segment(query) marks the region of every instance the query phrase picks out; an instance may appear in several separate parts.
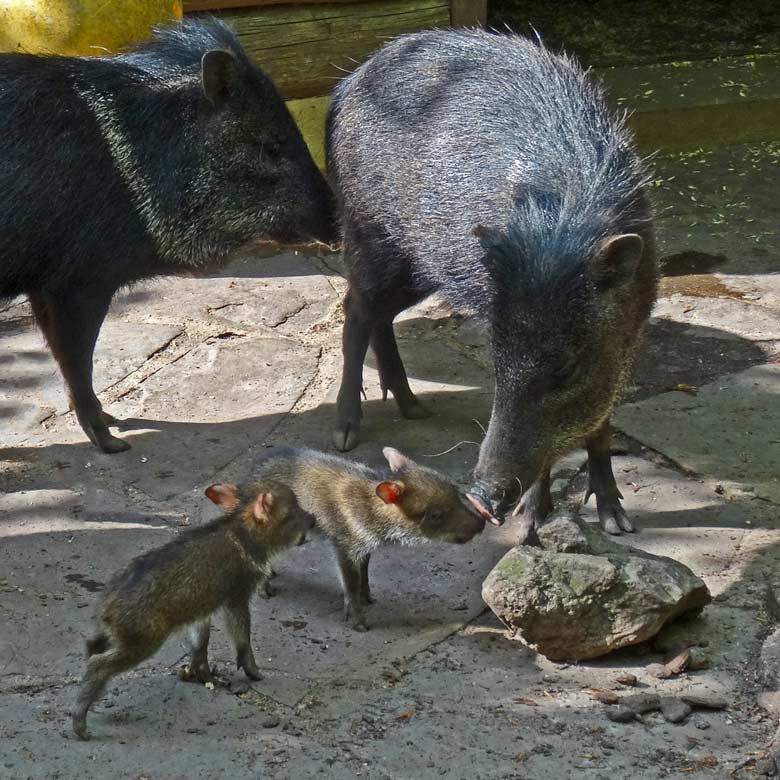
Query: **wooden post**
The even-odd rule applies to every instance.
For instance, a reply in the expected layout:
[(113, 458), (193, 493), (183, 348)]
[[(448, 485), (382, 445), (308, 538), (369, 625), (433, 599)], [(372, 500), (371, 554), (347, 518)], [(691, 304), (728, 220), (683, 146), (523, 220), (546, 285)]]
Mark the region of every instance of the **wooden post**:
[(484, 27), (487, 20), (487, 0), (451, 0), (451, 23), (453, 27)]

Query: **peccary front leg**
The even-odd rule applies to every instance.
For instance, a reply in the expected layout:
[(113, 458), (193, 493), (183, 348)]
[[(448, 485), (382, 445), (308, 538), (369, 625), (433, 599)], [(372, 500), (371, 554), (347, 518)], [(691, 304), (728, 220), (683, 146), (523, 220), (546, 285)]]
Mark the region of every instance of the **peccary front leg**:
[(368, 571), (370, 556), (368, 555), (360, 562), (360, 578), (361, 600), (364, 605), (368, 605), (374, 603), (374, 600), (371, 595), (368, 575)]
[(114, 418), (104, 412), (93, 390), (92, 377), (94, 348), (104, 319), (109, 307), (111, 295), (91, 296), (69, 293), (66, 298), (48, 293), (31, 293), (29, 297), (35, 317), (58, 364), (68, 387), (71, 406), (74, 410), (81, 426), (90, 441), (106, 453), (116, 453), (130, 449), (129, 443), (111, 435), (107, 425), (115, 423)]
[(550, 470), (546, 469), (540, 477), (531, 486), (523, 497), (523, 505), (518, 524), (518, 545), (535, 546), (540, 546), (537, 530), (542, 524), (553, 508), (553, 504), (550, 489)]
[(361, 412), (362, 369), (370, 338), (373, 322), (363, 302), (353, 289), (349, 289), (344, 301), (345, 319), (342, 341), (343, 357), (344, 361), (341, 384), (337, 400), (337, 422), (333, 437), (333, 445), (340, 451), (352, 450), (358, 444)]
[(371, 334), (371, 345), (376, 357), (383, 398), (386, 401), (388, 389), (391, 392), (403, 416), (408, 419), (421, 419), (431, 415), (430, 411), (420, 404), (410, 388), (404, 366), (397, 347), (392, 320), (379, 322), (375, 324)]
[(591, 494), (595, 494), (599, 518), (605, 532), (615, 535), (620, 535), (622, 531), (633, 532), (634, 528), (621, 505), (620, 501), (623, 497), (616, 484), (611, 463), (611, 440), (609, 419), (596, 432), (586, 439), (588, 455), (588, 488), (583, 502), (587, 502)]
[(237, 597), (225, 608), (224, 612), (227, 629), (235, 648), (237, 667), (243, 670), (248, 677), (253, 680), (261, 680), (262, 676), (257, 666), (251, 647), (249, 601), (248, 597)]
[[(363, 611), (362, 573), (363, 561), (354, 559), (348, 552), (338, 549), (337, 555), (344, 591), (344, 621), (351, 620), (353, 629), (360, 632), (368, 631)], [(367, 573), (367, 561), (364, 567)]]

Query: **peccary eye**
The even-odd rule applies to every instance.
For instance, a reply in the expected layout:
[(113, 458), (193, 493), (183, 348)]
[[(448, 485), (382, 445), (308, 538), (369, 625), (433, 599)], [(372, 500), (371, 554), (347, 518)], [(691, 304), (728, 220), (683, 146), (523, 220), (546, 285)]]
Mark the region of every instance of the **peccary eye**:
[(440, 510), (427, 510), (423, 519), (432, 525), (441, 525), (444, 520), (444, 512)]
[(580, 369), (580, 364), (579, 360), (572, 360), (553, 374), (552, 389), (560, 389), (569, 385), (574, 381)]
[(263, 156), (268, 160), (272, 162), (275, 162), (281, 159), (282, 153), (281, 146), (275, 143), (269, 142), (263, 144), (262, 149)]

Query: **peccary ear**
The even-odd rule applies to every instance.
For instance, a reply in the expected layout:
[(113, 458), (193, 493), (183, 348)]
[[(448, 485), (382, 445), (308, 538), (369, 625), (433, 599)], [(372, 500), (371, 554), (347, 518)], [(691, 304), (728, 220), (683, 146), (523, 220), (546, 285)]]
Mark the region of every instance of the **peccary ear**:
[(481, 246), (484, 251), (482, 262), (491, 277), (499, 284), (502, 274), (502, 262), (503, 250), (506, 242), (506, 238), (504, 234), (500, 229), (483, 225), (477, 225), (472, 230), (472, 234), (478, 239)]
[(387, 504), (396, 504), (400, 502), (405, 487), (402, 482), (390, 481), (385, 481), (378, 484), (376, 488), (376, 495), (380, 498)]
[(237, 508), (239, 502), (236, 485), (217, 483), (210, 486), (204, 491), (206, 496), (215, 504), (229, 510), (233, 510)]
[(412, 461), (397, 450), (391, 447), (385, 447), (382, 451), (392, 471), (398, 471), (413, 464)]
[(609, 237), (603, 240), (592, 261), (592, 269), (599, 285), (603, 289), (615, 288), (629, 281), (634, 275), (641, 259), (644, 243), (642, 238), (637, 234), (630, 233)]
[(479, 224), (472, 229), (472, 234), (477, 237), (482, 247), (486, 252), (490, 252), (498, 248), (503, 243), (504, 237), (503, 233), (499, 229)]
[(226, 50), (210, 50), (205, 53), (201, 60), (201, 81), (204, 94), (215, 109), (220, 109), (237, 83), (237, 62), (233, 54)]
[(260, 493), (253, 506), (253, 516), (258, 522), (265, 523), (270, 522), (270, 514), (274, 501), (273, 493)]

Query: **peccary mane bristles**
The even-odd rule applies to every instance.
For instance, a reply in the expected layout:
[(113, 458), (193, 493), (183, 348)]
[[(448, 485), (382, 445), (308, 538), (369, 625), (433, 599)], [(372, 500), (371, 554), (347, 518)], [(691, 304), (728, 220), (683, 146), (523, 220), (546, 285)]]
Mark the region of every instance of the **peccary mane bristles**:
[(650, 178), (643, 163), (633, 151), (633, 135), (627, 125), (625, 113), (612, 114), (605, 107), (603, 89), (587, 77), (577, 62), (566, 55), (554, 56), (539, 39), (537, 46), (548, 87), (545, 91), (531, 88), (521, 80), (505, 86), (512, 100), (524, 104), (532, 101), (538, 125), (555, 129), (555, 137), (566, 140), (562, 148), (548, 151), (556, 153), (556, 159), (546, 156), (527, 159), (513, 167), (509, 177), (517, 182), (506, 237), (516, 264), (522, 260), (515, 272), (517, 281), (535, 287), (560, 281), (567, 288), (573, 278), (587, 271), (585, 264), (602, 240), (615, 233), (643, 231), (650, 223), (651, 215), (643, 193)]
[(207, 17), (196, 20), (184, 19), (177, 23), (155, 27), (153, 37), (137, 46), (131, 51), (117, 56), (142, 69), (152, 71), (159, 70), (161, 61), (165, 63), (166, 73), (172, 65), (176, 65), (185, 70), (200, 69), (202, 56), (208, 51), (216, 49), (227, 50), (234, 54), (239, 61), (248, 65), (245, 55), (235, 34), (227, 24), (213, 17)]

